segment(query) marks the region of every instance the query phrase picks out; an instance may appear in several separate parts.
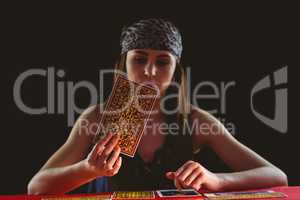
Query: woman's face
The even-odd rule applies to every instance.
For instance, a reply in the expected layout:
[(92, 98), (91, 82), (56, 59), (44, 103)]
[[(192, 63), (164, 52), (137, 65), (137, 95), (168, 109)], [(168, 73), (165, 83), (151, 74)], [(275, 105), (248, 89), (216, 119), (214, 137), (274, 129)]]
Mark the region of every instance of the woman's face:
[(127, 57), (126, 62), (126, 66), (128, 77), (128, 79), (139, 83), (147, 83), (155, 85), (159, 88), (161, 94), (163, 94), (170, 84), (175, 70), (176, 64), (176, 60), (174, 56), (168, 51), (161, 50), (139, 49), (135, 49), (127, 52)]

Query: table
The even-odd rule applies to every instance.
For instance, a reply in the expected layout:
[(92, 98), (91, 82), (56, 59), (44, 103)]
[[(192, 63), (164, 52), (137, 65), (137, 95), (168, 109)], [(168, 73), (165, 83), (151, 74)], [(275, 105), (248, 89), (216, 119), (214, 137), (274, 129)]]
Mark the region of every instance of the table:
[[(268, 189), (284, 193), (288, 195), (288, 197), (282, 198), (272, 198), (270, 199), (279, 200), (300, 200), (300, 186), (296, 186), (290, 187), (284, 186), (286, 187), (276, 187), (264, 189), (261, 190), (266, 190)], [(55, 197), (54, 195), (48, 196), (50, 195), (0, 195), (0, 200), (41, 200), (42, 198), (49, 197)], [(97, 194), (89, 194), (87, 195), (64, 195), (68, 197), (89, 196), (93, 196)], [(172, 200), (172, 198), (167, 198), (170, 200)], [(157, 197), (156, 199), (162, 199)], [(105, 194), (110, 194), (108, 193), (102, 193)]]

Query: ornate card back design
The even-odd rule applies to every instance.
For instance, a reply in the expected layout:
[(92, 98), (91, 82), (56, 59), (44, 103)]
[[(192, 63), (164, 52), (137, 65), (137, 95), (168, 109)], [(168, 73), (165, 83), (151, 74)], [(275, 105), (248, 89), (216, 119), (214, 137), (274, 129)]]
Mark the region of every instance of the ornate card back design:
[(98, 130), (96, 140), (98, 140), (105, 135), (110, 132), (120, 134), (119, 146), (121, 147), (121, 153), (130, 157), (134, 157), (136, 151), (139, 143), (142, 136), (151, 112), (152, 112), (154, 104), (157, 98), (158, 94), (157, 90), (149, 85), (141, 84), (128, 80), (126, 77), (119, 75), (116, 80), (111, 93), (103, 111)]

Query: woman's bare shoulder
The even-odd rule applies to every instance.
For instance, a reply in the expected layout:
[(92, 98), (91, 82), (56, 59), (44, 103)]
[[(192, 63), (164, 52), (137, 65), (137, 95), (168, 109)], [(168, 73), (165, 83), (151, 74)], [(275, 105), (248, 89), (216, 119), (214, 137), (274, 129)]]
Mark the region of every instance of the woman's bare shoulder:
[(214, 139), (220, 132), (224, 132), (224, 128), (221, 122), (210, 113), (206, 111), (205, 110), (193, 105), (191, 105), (191, 112), (190, 117), (191, 121), (191, 125), (193, 129), (193, 137), (198, 144), (202, 146), (203, 145), (209, 145), (209, 144), (213, 138)]
[(93, 132), (97, 130), (93, 128), (93, 124), (96, 124), (100, 115), (101, 111), (101, 105), (96, 105), (86, 108), (77, 120), (72, 129), (67, 139), (63, 145), (56, 151), (42, 168), (43, 169), (69, 165), (77, 162), (85, 158), (89, 151), (94, 137)]
[(80, 138), (85, 137), (89, 138), (90, 141), (92, 141), (97, 133), (99, 124), (101, 119), (101, 117), (103, 110), (103, 104), (98, 104), (89, 107), (85, 109), (77, 120), (75, 124), (71, 133), (70, 137), (75, 137)]
[(99, 119), (101, 116), (101, 114), (103, 110), (103, 104), (96, 104), (98, 105), (93, 105), (85, 109), (81, 115), (80, 118), (95, 120)]
[(211, 114), (209, 112), (202, 109), (196, 106), (192, 105), (191, 106), (191, 118), (193, 121), (196, 120), (202, 123), (219, 123), (219, 120), (217, 119)]
[(99, 123), (104, 109), (104, 104), (95, 104), (97, 105), (93, 105), (87, 108), (83, 111), (78, 119), (78, 121), (83, 120), (86, 122), (88, 122), (90, 124), (95, 123)]

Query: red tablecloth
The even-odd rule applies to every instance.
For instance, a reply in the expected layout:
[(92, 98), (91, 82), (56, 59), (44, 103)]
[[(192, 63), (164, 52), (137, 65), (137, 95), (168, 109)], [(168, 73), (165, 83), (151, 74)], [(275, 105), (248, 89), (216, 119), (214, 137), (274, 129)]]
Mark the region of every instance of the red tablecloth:
[[(281, 200), (279, 199), (288, 200), (300, 200), (300, 186), (296, 186), (292, 187), (282, 187), (266, 188), (268, 189), (283, 193), (287, 195), (288, 195), (288, 197), (280, 198), (273, 198), (271, 199)], [(49, 195), (45, 196), (33, 195), (0, 195), (0, 200), (40, 200), (44, 197), (55, 197), (54, 195), (50, 196)], [(64, 195), (67, 197), (88, 196), (92, 196), (96, 194), (90, 194), (88, 195)], [(170, 200), (173, 198), (167, 198)], [(265, 190), (267, 189), (263, 189), (261, 190)], [(155, 198), (158, 199), (160, 198)]]

